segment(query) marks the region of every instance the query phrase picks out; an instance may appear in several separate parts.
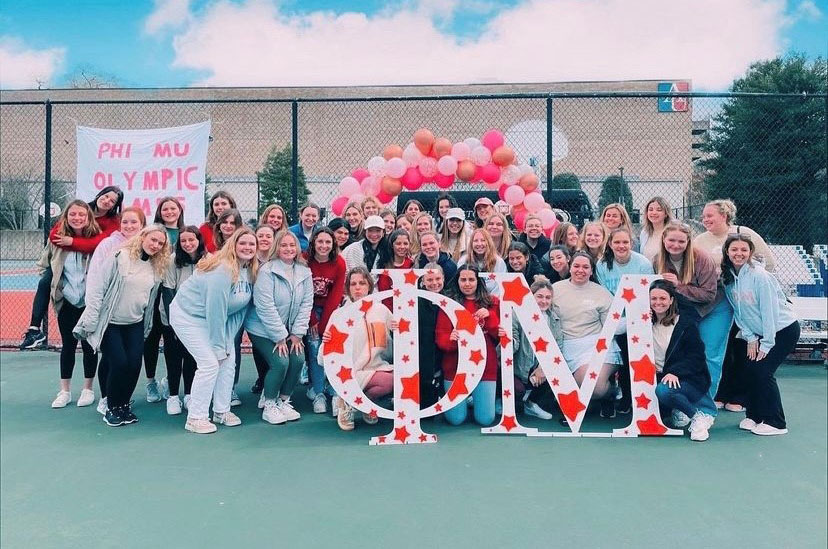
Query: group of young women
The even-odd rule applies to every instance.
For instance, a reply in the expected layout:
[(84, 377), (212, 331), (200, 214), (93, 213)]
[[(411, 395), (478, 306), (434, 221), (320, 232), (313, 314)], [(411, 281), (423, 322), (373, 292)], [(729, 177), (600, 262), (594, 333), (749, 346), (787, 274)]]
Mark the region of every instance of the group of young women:
[[(706, 204), (702, 221), (707, 231), (694, 238), (689, 226), (673, 220), (669, 204), (659, 196), (648, 201), (643, 229), (637, 236), (622, 204), (608, 204), (598, 221), (586, 223), (580, 232), (570, 223), (560, 223), (548, 239), (537, 216), (527, 215), (522, 233), (513, 232), (510, 221), (485, 197), (477, 201), (472, 221), (449, 194), (441, 194), (431, 214), (415, 199), (405, 204), (399, 217), (372, 198), (346, 205), (342, 216), (320, 225), (321, 209), (311, 202), (301, 208), (297, 224), (287, 227), (285, 210), (277, 204), (266, 207), (255, 230), (244, 224), (231, 195), (220, 191), (212, 196), (206, 222), (200, 228), (183, 224), (183, 206), (173, 197), (160, 199), (153, 224), (148, 225), (140, 208), (121, 208), (124, 194), (116, 187), (106, 187), (91, 202), (71, 201), (55, 225), (41, 261), (44, 272), (33, 307), (32, 325), (24, 343), (35, 341), (49, 295), (57, 313), (63, 345), (60, 360), (60, 391), (51, 406), (61, 408), (73, 401), (70, 385), (78, 341), (83, 348), (84, 382), (77, 404), (85, 407), (96, 401), (92, 384), (97, 370), (101, 395), (98, 408), (109, 426), (136, 422), (130, 403), (144, 361), (149, 403), (165, 399), (170, 416), (187, 411), (186, 429), (196, 433), (215, 433), (217, 425), (236, 426), (242, 422), (230, 408), (241, 403), (237, 390), (243, 334), (249, 336), (257, 371), (254, 387), (265, 423), (282, 424), (301, 419), (291, 400), (306, 366), (313, 412), (326, 414), (330, 397), (332, 412), (342, 430), (354, 429), (354, 410), (327, 385), (320, 354), (332, 313), (342, 304), (391, 287), (390, 277), (370, 274), (375, 269), (426, 268), (421, 286), (459, 301), (480, 325), (487, 342), (487, 359), (482, 378), (467, 403), (444, 412), (447, 423), (464, 423), (471, 407), (474, 421), (483, 426), (495, 421), (499, 399), (499, 340), (507, 335), (500, 325), (498, 288), (482, 272), (522, 272), (577, 382), (581, 382), (623, 274), (661, 274), (650, 290), (658, 398), (663, 414), (677, 427), (689, 426), (691, 440), (705, 441), (719, 408), (747, 414), (739, 427), (763, 436), (786, 433), (785, 419), (774, 372), (798, 340), (799, 325), (772, 271), (775, 259), (761, 237), (747, 227), (734, 225), (736, 208), (728, 199)], [(397, 328), (387, 300), (362, 311), (365, 321), (354, 328), (354, 375), (367, 395), (379, 401), (393, 394), (393, 338)], [(457, 370), (459, 334), (443, 311), (432, 303), (419, 299), (421, 404), (430, 407), (451, 385)], [(521, 412), (544, 419), (554, 418), (556, 401), (525, 335), (517, 324), (511, 334), (515, 349), (515, 385)], [(604, 360), (593, 394), (603, 418), (631, 412), (626, 335), (620, 332)], [(163, 342), (167, 377), (156, 383), (155, 375), (160, 338)], [(363, 421), (374, 424), (378, 418), (363, 414)]]

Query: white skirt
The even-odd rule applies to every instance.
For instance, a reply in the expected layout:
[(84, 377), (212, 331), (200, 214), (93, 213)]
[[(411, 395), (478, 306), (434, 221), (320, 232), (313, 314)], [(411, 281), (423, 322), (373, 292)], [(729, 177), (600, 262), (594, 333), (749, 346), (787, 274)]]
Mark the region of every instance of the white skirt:
[[(564, 339), (561, 349), (570, 371), (573, 372), (583, 366), (588, 364), (592, 355), (596, 348), (597, 342), (600, 337), (599, 333), (579, 338), (569, 339)], [(606, 354), (603, 363), (616, 364), (622, 364), (620, 350), (613, 337)]]

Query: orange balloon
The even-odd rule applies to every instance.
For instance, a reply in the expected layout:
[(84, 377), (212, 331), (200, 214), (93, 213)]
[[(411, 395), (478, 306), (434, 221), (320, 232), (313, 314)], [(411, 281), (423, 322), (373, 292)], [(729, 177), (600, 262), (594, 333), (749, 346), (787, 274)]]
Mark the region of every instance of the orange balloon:
[(451, 154), (452, 144), (450, 140), (446, 138), (442, 137), (436, 139), (434, 143), (433, 148), (436, 158), (440, 158), (447, 155)]
[(464, 160), (459, 162), (457, 167), (456, 174), (458, 178), (464, 181), (468, 181), (472, 180), (474, 176), (476, 171), (476, 167), (474, 163), (470, 160)]
[(499, 166), (507, 166), (513, 162), (515, 158), (515, 153), (509, 146), (504, 145), (495, 149), (492, 154), (492, 162)]
[(401, 193), (402, 189), (402, 182), (398, 179), (385, 176), (381, 182), (381, 190), (387, 194), (393, 196), (397, 196)]
[(414, 144), (423, 155), (428, 155), (435, 140), (433, 133), (429, 130), (425, 128), (421, 128), (414, 133), (413, 140)]
[(386, 146), (383, 152), (383, 157), (387, 160), (397, 157), (398, 158), (402, 158), (403, 149), (399, 145), (393, 144), (389, 144), (391, 145)]
[(539, 180), (537, 176), (533, 173), (529, 173), (521, 177), (519, 181), (518, 180), (518, 185), (527, 193), (534, 191), (539, 185)]

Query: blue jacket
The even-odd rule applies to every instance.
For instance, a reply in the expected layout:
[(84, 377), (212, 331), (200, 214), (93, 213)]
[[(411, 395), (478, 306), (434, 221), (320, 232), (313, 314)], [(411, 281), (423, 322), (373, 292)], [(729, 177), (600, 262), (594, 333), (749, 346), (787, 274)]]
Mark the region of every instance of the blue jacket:
[[(447, 284), (455, 277), (457, 270), (457, 265), (446, 252), (440, 251), (437, 262), (443, 270), (445, 283)], [(429, 261), (423, 254), (419, 254), (416, 263), (417, 268), (422, 269), (427, 265)]]
[(306, 251), (309, 245), (309, 239), (305, 235), (301, 223), (301, 222), (294, 225), (290, 225), (289, 230), (295, 235), (296, 235), (299, 241), (302, 252)]
[(246, 330), (251, 334), (266, 338), (274, 342), (280, 342), (290, 335), (303, 336), (307, 333), (313, 304), (313, 283), (311, 270), (307, 266), (295, 263), (294, 275), (292, 283), (285, 275), (285, 271), (288, 267), (285, 263), (277, 259), (268, 262), (260, 268), (253, 290), (253, 303), (245, 323)]
[(740, 330), (739, 337), (749, 342), (760, 340), (759, 349), (766, 354), (774, 347), (776, 333), (797, 321), (792, 304), (788, 301), (777, 280), (760, 265), (744, 265), (738, 274), (733, 273), (734, 281), (724, 287), (725, 293), (735, 312), (735, 321)]
[(613, 269), (609, 269), (606, 261), (603, 260), (599, 261), (596, 267), (596, 275), (600, 284), (606, 288), (611, 294), (615, 295), (621, 278), (624, 274), (645, 275), (654, 274), (652, 263), (644, 256), (637, 252), (632, 251), (628, 262), (622, 265), (613, 260)]

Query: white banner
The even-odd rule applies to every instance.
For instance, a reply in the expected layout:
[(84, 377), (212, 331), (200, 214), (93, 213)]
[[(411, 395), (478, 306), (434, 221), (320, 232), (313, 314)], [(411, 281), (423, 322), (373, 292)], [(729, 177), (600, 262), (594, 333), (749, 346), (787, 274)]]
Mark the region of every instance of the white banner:
[(111, 185), (118, 185), (125, 193), (124, 206), (138, 206), (145, 212), (148, 222), (152, 221), (157, 204), (162, 197), (174, 196), (184, 205), (184, 219), (187, 224), (198, 225), (204, 221), (205, 170), (211, 123), (208, 121), (181, 127), (134, 130), (105, 129), (77, 126), (77, 197), (90, 202), (102, 188)]

